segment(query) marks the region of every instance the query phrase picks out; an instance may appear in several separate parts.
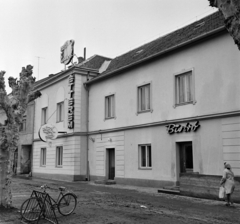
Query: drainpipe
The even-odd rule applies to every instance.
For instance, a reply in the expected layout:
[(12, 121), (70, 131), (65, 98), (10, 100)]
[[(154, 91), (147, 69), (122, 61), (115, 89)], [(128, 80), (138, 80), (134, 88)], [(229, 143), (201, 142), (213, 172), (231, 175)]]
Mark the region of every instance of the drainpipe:
[[(87, 136), (86, 134), (87, 140), (87, 157), (86, 155), (87, 169), (86, 180), (89, 181), (90, 181), (90, 176), (89, 161), (89, 137), (88, 139), (89, 133), (88, 135), (89, 129), (89, 88), (86, 84), (85, 82), (84, 85), (84, 86), (86, 90), (87, 94), (86, 106), (87, 110), (86, 112), (87, 112)], [(89, 78), (89, 72), (88, 70), (87, 79)]]
[(34, 137), (35, 123), (35, 119), (36, 103), (34, 99), (33, 104), (33, 118), (32, 123), (33, 121), (32, 128), (33, 128), (32, 133), (33, 133), (32, 136), (31, 152), (31, 176), (33, 176), (33, 148), (34, 150), (33, 146), (34, 142)]

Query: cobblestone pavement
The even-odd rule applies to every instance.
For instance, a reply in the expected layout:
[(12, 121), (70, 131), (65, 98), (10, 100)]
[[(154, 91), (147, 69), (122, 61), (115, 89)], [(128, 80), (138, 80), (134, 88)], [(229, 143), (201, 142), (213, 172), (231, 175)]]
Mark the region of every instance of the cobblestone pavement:
[[(236, 204), (232, 207), (226, 207), (222, 201), (207, 200), (180, 196), (157, 193), (157, 188), (147, 188), (117, 185), (97, 185), (92, 182), (62, 182), (49, 180), (37, 179), (28, 180), (26, 179), (14, 178), (12, 186), (13, 196), (13, 204), (15, 208), (10, 210), (0, 209), (0, 224), (21, 224), (21, 219), (19, 210), (22, 203), (30, 196), (33, 189), (38, 190), (42, 184), (47, 183), (50, 187), (49, 191), (50, 195), (56, 198), (58, 194), (58, 186), (64, 186), (73, 191), (78, 196), (78, 203), (75, 212), (69, 216), (61, 216), (57, 211), (56, 213), (59, 224), (74, 224), (78, 223), (105, 224), (133, 224), (146, 223), (154, 224), (158, 223), (171, 224), (235, 224), (240, 223), (240, 205)], [(38, 224), (51, 223), (45, 220), (41, 220)]]

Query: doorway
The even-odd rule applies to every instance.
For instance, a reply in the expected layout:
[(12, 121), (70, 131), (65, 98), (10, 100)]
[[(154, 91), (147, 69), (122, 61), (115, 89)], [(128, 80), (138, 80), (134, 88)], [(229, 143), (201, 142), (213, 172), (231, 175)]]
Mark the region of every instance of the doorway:
[(179, 147), (180, 169), (180, 173), (192, 173), (193, 171), (193, 155), (192, 142), (181, 142), (183, 143), (179, 143)]
[(32, 152), (32, 146), (30, 145), (22, 145), (21, 157), (20, 164), (20, 173), (23, 174), (29, 174), (31, 171), (31, 159), (32, 155), (31, 150)]
[(113, 148), (109, 149), (107, 149), (108, 159), (108, 179), (110, 180), (114, 180), (115, 176), (115, 149)]

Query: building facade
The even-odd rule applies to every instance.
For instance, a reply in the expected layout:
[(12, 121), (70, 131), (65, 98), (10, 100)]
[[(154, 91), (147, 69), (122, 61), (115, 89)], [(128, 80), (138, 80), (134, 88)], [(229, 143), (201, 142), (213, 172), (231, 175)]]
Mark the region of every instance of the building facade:
[(218, 190), (220, 177), (222, 173), (224, 161), (230, 163), (236, 176), (240, 176), (240, 81), (239, 52), (228, 33), (224, 29), (219, 13), (214, 14), (150, 43), (138, 48), (112, 60), (106, 72), (86, 83), (89, 88), (89, 158), (90, 180), (114, 179), (117, 183), (159, 187), (180, 185), (182, 191), (191, 191), (191, 189), (201, 192), (196, 186), (203, 187), (209, 194)]
[[(49, 78), (46, 82), (36, 85), (36, 89), (41, 91), (42, 95), (40, 99), (35, 100), (35, 106), (33, 164), (33, 175), (50, 178), (70, 180), (113, 180), (121, 184), (127, 184), (156, 187), (173, 186), (179, 186), (183, 192), (192, 192), (192, 189), (200, 194), (215, 194), (219, 184), (219, 179), (222, 174), (224, 161), (230, 163), (236, 176), (240, 176), (240, 79), (239, 52), (225, 29), (221, 15), (217, 12), (200, 20), (111, 60), (106, 58), (99, 60), (95, 57)], [(51, 144), (41, 141), (38, 134), (40, 128), (46, 123), (53, 124), (61, 134)], [(74, 122), (73, 128), (69, 128), (69, 120)], [(70, 99), (74, 99), (74, 110), (72, 106)], [(74, 78), (74, 84), (70, 83)]]
[[(90, 71), (83, 68), (73, 67), (67, 70), (51, 76), (43, 82), (35, 85), (35, 89), (41, 91), (42, 95), (41, 97), (35, 100), (34, 139), (33, 148), (33, 165), (32, 167), (33, 175), (40, 177), (67, 180), (71, 181), (76, 180), (85, 180), (87, 173), (87, 109), (86, 105), (87, 99), (87, 93), (83, 84), (88, 78), (96, 75), (94, 70)], [(43, 132), (49, 136), (54, 132), (58, 132), (57, 139), (50, 141), (43, 141), (42, 137), (39, 135), (41, 127), (47, 124), (50, 124), (56, 127), (56, 131), (46, 126)]]

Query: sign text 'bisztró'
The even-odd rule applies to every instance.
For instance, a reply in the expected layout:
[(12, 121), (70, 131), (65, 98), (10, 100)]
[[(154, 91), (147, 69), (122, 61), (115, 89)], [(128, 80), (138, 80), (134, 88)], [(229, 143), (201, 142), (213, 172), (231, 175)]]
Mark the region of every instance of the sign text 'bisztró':
[(194, 124), (187, 123), (186, 125), (175, 124), (171, 124), (166, 126), (167, 128), (168, 133), (171, 134), (177, 133), (188, 132), (195, 131), (193, 132), (197, 131), (197, 130), (200, 126), (199, 121), (198, 121)]

